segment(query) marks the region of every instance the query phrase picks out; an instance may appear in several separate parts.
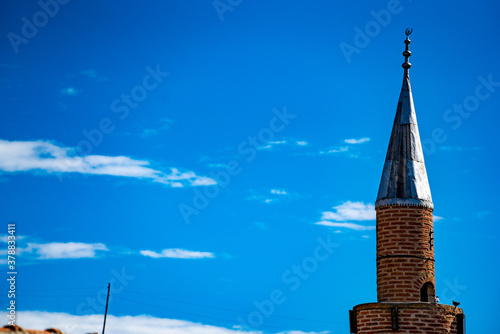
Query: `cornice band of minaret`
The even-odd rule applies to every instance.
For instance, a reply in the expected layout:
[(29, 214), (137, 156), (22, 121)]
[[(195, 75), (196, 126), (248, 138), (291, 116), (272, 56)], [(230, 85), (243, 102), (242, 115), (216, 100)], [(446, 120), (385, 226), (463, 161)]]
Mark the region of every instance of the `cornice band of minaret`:
[(376, 208), (390, 205), (419, 206), (433, 209), (431, 194), (424, 161), (423, 152), (420, 139), (409, 76), (409, 69), (411, 65), (408, 58), (412, 55), (409, 49), (411, 29), (407, 29), (405, 42), (406, 48), (403, 54), (405, 61), (402, 65), (404, 72), (403, 82), (385, 162), (380, 185), (376, 202)]

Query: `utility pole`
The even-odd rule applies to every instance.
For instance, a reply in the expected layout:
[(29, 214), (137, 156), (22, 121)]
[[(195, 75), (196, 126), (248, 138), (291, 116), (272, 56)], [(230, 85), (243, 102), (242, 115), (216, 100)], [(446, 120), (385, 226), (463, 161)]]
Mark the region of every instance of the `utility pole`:
[(102, 334), (106, 333), (105, 332), (106, 321), (108, 308), (109, 299), (110, 291), (110, 283), (108, 283), (108, 288), (106, 304), (105, 311), (103, 327)]

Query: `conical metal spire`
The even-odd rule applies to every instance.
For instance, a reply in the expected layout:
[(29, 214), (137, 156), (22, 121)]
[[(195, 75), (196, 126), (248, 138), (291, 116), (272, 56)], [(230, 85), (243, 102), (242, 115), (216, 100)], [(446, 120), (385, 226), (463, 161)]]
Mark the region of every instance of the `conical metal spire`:
[(406, 50), (402, 53), (405, 57), (405, 62), (401, 65), (404, 69), (404, 77), (386, 158), (376, 203), (376, 207), (391, 205), (406, 205), (419, 206), (433, 208), (431, 194), (427, 176), (412, 95), (409, 76), (409, 69), (411, 65), (408, 60), (411, 55), (409, 49), (411, 29), (406, 29)]

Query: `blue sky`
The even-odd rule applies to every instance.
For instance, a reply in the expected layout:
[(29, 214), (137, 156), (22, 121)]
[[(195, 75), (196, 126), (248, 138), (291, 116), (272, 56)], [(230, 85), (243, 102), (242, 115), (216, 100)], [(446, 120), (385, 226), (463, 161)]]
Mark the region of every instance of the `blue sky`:
[(376, 300), (374, 204), (401, 85), (405, 27), (412, 27), (411, 83), (435, 209), (436, 290), (443, 303), (459, 300), (465, 312), (470, 333), (493, 331), (499, 294), (498, 223), (498, 147), (496, 137), (500, 99), (500, 71), (496, 56), (500, 51), (497, 35), (499, 4), (493, 1), (462, 2), (398, 1), (118, 1), (52, 1), (30, 2), (4, 1), (1, 14), (0, 104), (0, 176), (4, 251), (8, 223), (16, 222), (18, 255), (17, 300), (20, 326), (41, 328), (56, 326), (74, 334), (101, 330), (103, 295), (109, 281), (113, 287), (107, 333), (127, 333), (135, 328), (168, 333), (232, 333), (240, 329), (253, 333), (348, 333), (348, 310), (357, 304)]

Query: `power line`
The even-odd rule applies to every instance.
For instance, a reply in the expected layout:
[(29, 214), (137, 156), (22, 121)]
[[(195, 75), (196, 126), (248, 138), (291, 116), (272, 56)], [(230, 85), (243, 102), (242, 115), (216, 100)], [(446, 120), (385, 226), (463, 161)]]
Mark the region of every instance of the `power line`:
[[(138, 304), (140, 304), (156, 308), (173, 312), (175, 312), (199, 317), (212, 319), (222, 321), (227, 323), (234, 324), (234, 320), (225, 319), (221, 318), (204, 315), (195, 313), (187, 312), (183, 311), (175, 310), (168, 308), (138, 301), (133, 300), (126, 298), (125, 298), (118, 296), (114, 296), (114, 298), (120, 299), (126, 301)], [(281, 330), (290, 330), (290, 328), (280, 327), (268, 325), (261, 325), (263, 326), (258, 326), (260, 327), (271, 328)]]
[[(124, 290), (122, 291), (130, 293), (149, 297), (168, 301), (180, 303), (197, 306), (202, 307), (215, 309), (232, 312), (237, 313), (251, 313), (251, 311), (238, 310), (226, 308), (214, 306), (205, 305), (196, 303), (177, 300), (156, 296), (150, 295), (129, 290)], [(337, 322), (321, 320), (310, 319), (291, 317), (276, 315), (272, 315), (272, 317), (285, 319), (290, 320), (298, 320), (314, 322), (318, 322), (334, 324), (345, 324), (345, 322)]]

